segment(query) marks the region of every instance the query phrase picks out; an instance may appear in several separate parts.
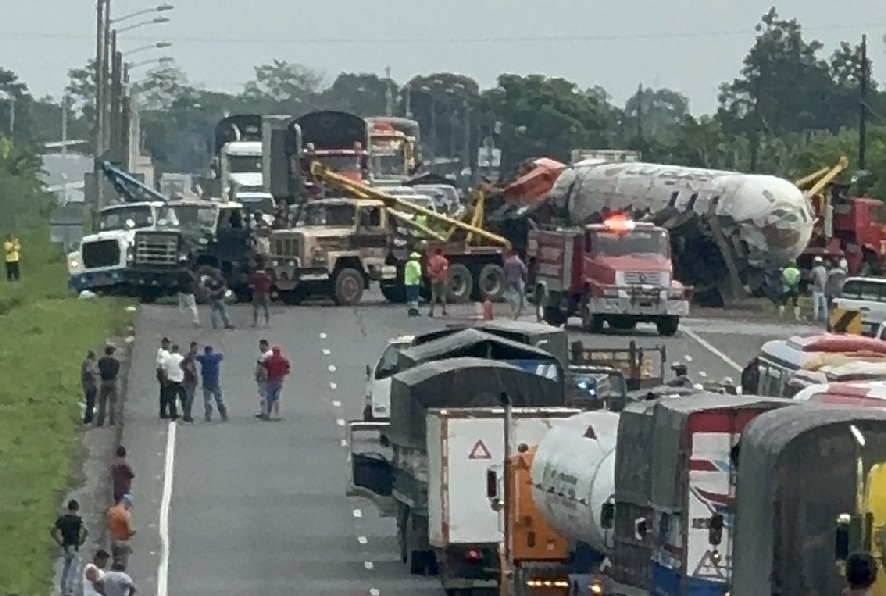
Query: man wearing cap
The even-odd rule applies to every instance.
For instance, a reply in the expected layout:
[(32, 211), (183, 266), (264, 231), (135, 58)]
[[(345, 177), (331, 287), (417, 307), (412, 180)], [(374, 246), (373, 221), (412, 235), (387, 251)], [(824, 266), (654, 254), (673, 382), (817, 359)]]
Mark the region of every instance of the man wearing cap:
[(691, 380), (688, 376), (688, 369), (686, 365), (679, 362), (674, 362), (671, 368), (674, 373), (675, 377), (666, 384), (670, 387), (681, 387), (692, 388), (693, 384)]
[(819, 321), (819, 313), (823, 319), (827, 317), (828, 309), (825, 296), (828, 274), (821, 256), (814, 257), (814, 265), (810, 273), (810, 281), (813, 303), (813, 316), (815, 321)]
[(109, 509), (107, 515), (107, 526), (112, 541), (111, 552), (114, 561), (127, 565), (128, 557), (131, 553), (131, 540), (135, 535), (137, 531), (133, 528), (131, 511), (133, 502), (131, 494), (125, 494), (117, 504)]
[(422, 277), (421, 255), (417, 252), (412, 252), (404, 268), (404, 284), (406, 292), (407, 307), (409, 316), (419, 316), (419, 296)]

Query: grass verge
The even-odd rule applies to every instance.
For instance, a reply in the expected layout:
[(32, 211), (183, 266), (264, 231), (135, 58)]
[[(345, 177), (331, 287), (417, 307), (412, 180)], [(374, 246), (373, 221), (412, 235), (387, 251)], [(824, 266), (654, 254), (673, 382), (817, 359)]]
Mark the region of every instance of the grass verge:
[(0, 594), (39, 596), (50, 593), (56, 549), (49, 533), (58, 514), (61, 496), (69, 486), (79, 441), (81, 391), (79, 369), (86, 350), (98, 348), (132, 319), (120, 301), (103, 299), (85, 300), (66, 298), (64, 267), (61, 263), (26, 258), (28, 246), (24, 246), (21, 285), (0, 283), (0, 382)]

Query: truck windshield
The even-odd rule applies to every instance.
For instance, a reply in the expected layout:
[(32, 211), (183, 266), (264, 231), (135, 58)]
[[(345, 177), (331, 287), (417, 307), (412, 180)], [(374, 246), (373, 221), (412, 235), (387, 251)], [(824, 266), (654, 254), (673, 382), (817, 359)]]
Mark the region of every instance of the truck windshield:
[(346, 204), (308, 204), (304, 210), (303, 218), (301, 224), (307, 226), (326, 226), (335, 227), (354, 226), (356, 221), (356, 210), (354, 205)]
[(355, 155), (321, 155), (316, 157), (320, 162), (334, 171), (339, 172), (357, 172), (361, 170), (361, 166), (359, 156)]
[(152, 208), (146, 205), (139, 206), (124, 206), (116, 207), (102, 211), (100, 215), (99, 230), (103, 231), (122, 230), (128, 227), (127, 221), (132, 221), (131, 227), (136, 228), (141, 228), (148, 227), (154, 224)]
[(229, 173), (262, 173), (262, 156), (236, 155), (227, 155)]
[(663, 231), (635, 231), (624, 234), (600, 231), (594, 234), (592, 245), (595, 256), (616, 256), (647, 255), (668, 256), (670, 250), (667, 234)]
[(217, 217), (217, 208), (212, 205), (190, 205), (183, 205), (167, 206), (160, 210), (158, 221), (163, 222), (165, 221), (165, 225), (186, 227), (190, 229), (197, 228), (205, 230), (210, 230), (214, 228)]
[(406, 145), (403, 138), (376, 137), (371, 140), (371, 151), (373, 170), (373, 174), (377, 176), (397, 176), (406, 174), (406, 158), (405, 151)]

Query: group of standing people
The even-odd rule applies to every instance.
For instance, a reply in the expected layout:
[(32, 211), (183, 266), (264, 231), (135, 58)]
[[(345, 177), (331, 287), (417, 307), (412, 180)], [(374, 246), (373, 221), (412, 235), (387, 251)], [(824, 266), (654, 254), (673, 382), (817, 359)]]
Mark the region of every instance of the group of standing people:
[(115, 425), (118, 405), (118, 388), (121, 365), (116, 356), (116, 348), (112, 345), (107, 345), (99, 359), (93, 350), (89, 350), (81, 366), (81, 382), (85, 400), (83, 423), (87, 425), (94, 422), (96, 427), (104, 426), (106, 416), (111, 427)]
[[(234, 328), (228, 316), (226, 300), (230, 291), (222, 272), (216, 269), (199, 279), (189, 264), (185, 264), (180, 269), (177, 278), (177, 283), (179, 290), (179, 309), (190, 313), (193, 326), (198, 329), (201, 325), (196, 296), (204, 292), (208, 293), (210, 312), (210, 321), (214, 330), (223, 327), (228, 330)], [(253, 314), (253, 327), (257, 327), (262, 314), (265, 326), (270, 326), (270, 298), (273, 280), (266, 270), (264, 258), (258, 255), (249, 281), (252, 292)]]
[(161, 419), (175, 420), (179, 418), (179, 405), (181, 409), (181, 419), (185, 422), (193, 422), (192, 412), (193, 404), (197, 389), (202, 380), (204, 402), (204, 421), (212, 422), (213, 402), (222, 421), (228, 421), (228, 416), (221, 386), (221, 366), (224, 356), (209, 345), (203, 347), (202, 354), (198, 342), (191, 342), (187, 352), (182, 354), (180, 346), (163, 337), (156, 355), (156, 375), (159, 386), (159, 415)]
[[(107, 510), (106, 522), (110, 540), (110, 552), (100, 547), (94, 554), (90, 562), (84, 566), (81, 578), (83, 596), (130, 596), (136, 593), (134, 582), (126, 571), (131, 551), (131, 540), (136, 534), (132, 520), (132, 484), (136, 476), (126, 458), (126, 448), (118, 445), (110, 470), (114, 505)], [(58, 517), (51, 531), (51, 535), (62, 551), (63, 563), (61, 578), (61, 596), (74, 596), (77, 577), (80, 571), (80, 550), (85, 543), (89, 533), (80, 514), (80, 503), (72, 498), (67, 504), (65, 512)]]
[[(425, 276), (430, 280), (431, 294), (428, 316), (434, 317), (437, 303), (442, 306), (442, 315), (446, 317), (449, 293), (451, 289), (450, 263), (439, 246), (427, 259)], [(525, 264), (516, 251), (510, 250), (506, 253), (503, 267), (504, 295), (510, 307), (512, 316), (515, 320), (521, 315), (525, 300), (525, 287), (527, 272)], [(418, 316), (421, 286), (423, 281), (422, 256), (420, 252), (414, 251), (410, 255), (404, 269), (404, 284), (406, 292), (407, 312), (409, 316)]]
[[(810, 273), (809, 284), (813, 301), (813, 320), (818, 321), (828, 319), (833, 303), (834, 298), (839, 295), (848, 276), (848, 264), (845, 258), (836, 259), (827, 264), (821, 256), (816, 256)], [(800, 288), (803, 277), (800, 270), (795, 263), (791, 263), (781, 271), (782, 294), (779, 304), (779, 316), (784, 317), (786, 306), (790, 303), (793, 308), (794, 318), (799, 321), (801, 317), (799, 304)]]

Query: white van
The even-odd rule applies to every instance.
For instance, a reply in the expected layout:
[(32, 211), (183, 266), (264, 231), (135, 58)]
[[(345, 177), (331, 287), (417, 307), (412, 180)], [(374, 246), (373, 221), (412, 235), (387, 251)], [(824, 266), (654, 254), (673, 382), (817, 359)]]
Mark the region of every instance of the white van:
[(390, 401), (391, 377), (398, 372), (398, 361), (400, 351), (411, 346), (416, 336), (401, 336), (390, 339), (374, 367), (367, 365), (366, 370), (367, 383), (363, 419), (368, 422), (390, 420)]
[(873, 336), (881, 323), (886, 322), (886, 278), (872, 277), (850, 277), (845, 282), (840, 293), (834, 300), (834, 305), (844, 310), (862, 312), (863, 335)]

